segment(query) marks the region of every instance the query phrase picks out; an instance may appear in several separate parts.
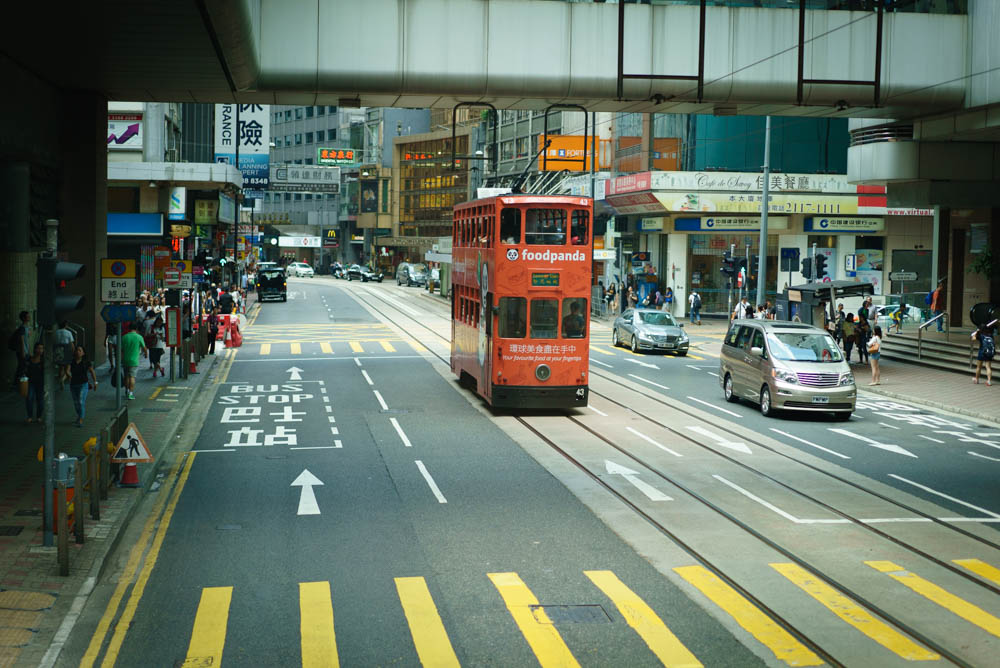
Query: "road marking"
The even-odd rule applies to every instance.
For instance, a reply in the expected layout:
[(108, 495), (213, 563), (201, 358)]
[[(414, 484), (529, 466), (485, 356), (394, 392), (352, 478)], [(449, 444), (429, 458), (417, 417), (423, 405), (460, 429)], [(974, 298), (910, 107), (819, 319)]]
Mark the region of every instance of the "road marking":
[(665, 666), (702, 666), (700, 662), (680, 641), (645, 602), (628, 587), (611, 571), (584, 571), (585, 575), (614, 603), (624, 618)]
[(300, 636), (302, 664), (303, 668), (330, 668), (339, 666), (339, 659), (336, 644), (333, 609), (329, 581), (299, 583)]
[(1000, 462), (1000, 458), (996, 458), (980, 454), (972, 451), (968, 451), (968, 454), (976, 457), (996, 462)]
[(701, 367), (699, 366), (688, 364), (684, 366), (686, 366), (697, 371), (701, 371)]
[(349, 344), (353, 352), (359, 353), (363, 353), (364, 349), (359, 341), (350, 341)]
[(408, 341), (408, 343), (415, 352), (422, 353), (427, 352), (426, 348), (414, 340)]
[(627, 427), (626, 429), (635, 435), (657, 447), (677, 457), (682, 457), (683, 455), (661, 444), (631, 427)]
[(411, 443), (399, 424), (397, 419), (393, 417), (390, 421), (403, 443), (405, 447), (412, 447)]
[(687, 398), (697, 402), (705, 405), (718, 411), (726, 413), (734, 417), (740, 418), (740, 415), (734, 412), (714, 405), (710, 403), (696, 398), (692, 396), (688, 395)]
[(301, 354), (301, 343), (290, 343), (290, 353), (293, 355), (297, 355)]
[(639, 478), (640, 473), (609, 460), (605, 460), (606, 473), (609, 475), (620, 475), (651, 501), (672, 501), (672, 498), (650, 484), (644, 481)]
[(914, 486), (927, 492), (944, 498), (958, 504), (978, 511), (993, 518), (1000, 519), (1000, 514), (994, 513), (969, 503), (930, 488), (895, 474), (888, 474), (891, 477)]
[(590, 346), (590, 350), (607, 356), (616, 356), (615, 353), (607, 351), (594, 345)]
[(290, 447), (289, 450), (308, 450), (331, 449), (335, 449), (340, 446), (308, 446)]
[(297, 510), (297, 515), (319, 515), (321, 512), (317, 502), (313, 488), (315, 486), (323, 486), (324, 483), (305, 468), (302, 473), (289, 485), (293, 487), (300, 487), (300, 497)]
[(325, 408), (326, 412), (330, 413), (333, 409), (332, 410), (332, 406), (327, 405)]
[(394, 579), (401, 604), (403, 608), (420, 662), (424, 666), (432, 666), (444, 668), (460, 666), (441, 619), (425, 581), (423, 577), (401, 577)]
[(657, 387), (665, 390), (669, 390), (670, 388), (666, 386), (657, 383), (646, 379), (641, 377), (634, 374), (629, 373), (628, 376)]
[(388, 407), (382, 396), (378, 390), (373, 390), (374, 394), (378, 401), (383, 411), (384, 410), (388, 410)]
[(604, 417), (608, 417), (608, 414), (607, 414), (600, 410), (592, 406), (588, 405), (588, 408), (592, 411)]
[(259, 355), (270, 355), (271, 351), (271, 343), (264, 343), (260, 345)]
[(781, 660), (792, 666), (816, 666), (824, 664), (822, 660), (740, 594), (703, 566), (674, 567), (675, 572), (728, 614), (743, 628), (769, 649), (777, 659)]
[(826, 448), (817, 444), (808, 441), (780, 430), (772, 427), (770, 430), (789, 438), (800, 442), (843, 459), (850, 459), (850, 457)]
[(590, 359), (589, 361), (592, 363), (598, 364), (607, 368), (615, 368), (611, 365), (596, 359)]
[(443, 495), (421, 460), (415, 460), (415, 462), (422, 475), (440, 504), (444, 504), (448, 502)]
[(705, 361), (705, 358), (695, 354), (688, 352), (688, 357), (701, 361)]
[(362, 372), (363, 376), (369, 385), (371, 386), (374, 384), (372, 380), (368, 374), (365, 370), (362, 370)]
[(944, 444), (944, 441), (931, 437), (924, 435), (918, 435), (918, 437), (940, 444)]
[(625, 361), (637, 364), (647, 368), (658, 369), (660, 368), (657, 365), (638, 360), (626, 358)]
[(154, 400), (163, 390), (164, 389), (162, 386), (156, 388), (149, 398), (150, 400)]
[(333, 350), (330, 342), (322, 341), (320, 343), (321, 351), (326, 354), (333, 354)]
[(929, 581), (907, 570), (890, 561), (866, 561), (865, 563), (874, 569), (888, 575), (913, 591), (971, 623), (985, 630), (995, 636), (1000, 637), (1000, 619)]
[[(328, 395), (325, 395), (322, 397), (323, 401), (328, 403), (330, 400)], [(327, 408), (330, 408), (328, 405)]]
[[(788, 520), (797, 524), (804, 522), (796, 517), (765, 500), (757, 496), (740, 486), (717, 474), (713, 474), (713, 477), (738, 492)], [(833, 522), (840, 522), (840, 520), (833, 520)]]
[(236, 450), (229, 448), (225, 448), (221, 449), (199, 449), (195, 451), (199, 453), (212, 452), (235, 452)]
[(719, 445), (746, 454), (752, 454), (751, 450), (742, 442), (729, 441), (723, 436), (716, 434), (701, 426), (687, 426), (687, 429), (715, 441)]
[(978, 559), (954, 559), (953, 562), (996, 584), (1000, 584), (1000, 569), (997, 568)]
[(896, 426), (882, 422), (879, 422), (878, 424), (885, 427), (897, 430), (901, 429), (897, 426)]
[(220, 665), (223, 653), (233, 586), (227, 587), (207, 587), (202, 589), (200, 600), (197, 610), (191, 637), (184, 665)]
[(719, 377), (719, 374), (714, 372), (707, 372), (708, 374), (717, 378)]
[(331, 435), (335, 436), (339, 435), (339, 428), (337, 427), (330, 427)]
[(924, 661), (939, 660), (941, 656), (924, 648), (875, 617), (862, 607), (798, 565), (791, 563), (771, 563), (770, 566), (831, 611), (842, 620), (887, 649), (907, 660)]
[(873, 447), (914, 458), (919, 457), (898, 445), (882, 443), (854, 433), (844, 429), (834, 428), (828, 428), (829, 431), (853, 438), (869, 445)]
[(361, 368), (362, 364), (359, 358), (355, 357), (356, 358), (353, 358), (357, 366)]
[(563, 640), (555, 626), (540, 606), (538, 600), (517, 574), (513, 572), (505, 573), (489, 573), (488, 576), (502, 597), (511, 615), (543, 668), (557, 667), (561, 668), (580, 667)]
[(384, 340), (380, 340), (379, 342), (385, 352), (396, 352), (396, 350), (388, 341)]
[[(326, 363), (344, 361), (352, 358), (342, 357), (338, 359), (335, 355), (333, 358), (323, 357), (272, 358), (259, 358), (237, 359), (234, 362), (249, 363), (293, 362), (299, 364), (313, 362), (313, 361)], [(408, 358), (415, 359), (424, 359), (420, 356), (416, 355), (397, 355), (368, 355), (365, 359), (372, 360), (380, 360), (385, 359), (395, 361)]]

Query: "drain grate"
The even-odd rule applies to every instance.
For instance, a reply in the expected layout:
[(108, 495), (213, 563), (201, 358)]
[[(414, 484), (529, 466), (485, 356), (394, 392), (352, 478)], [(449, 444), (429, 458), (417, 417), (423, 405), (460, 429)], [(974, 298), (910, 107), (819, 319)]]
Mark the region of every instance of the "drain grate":
[(540, 622), (545, 623), (550, 620), (553, 624), (571, 623), (611, 623), (612, 621), (601, 605), (530, 605), (533, 616)]
[(15, 536), (19, 535), (22, 531), (24, 527), (20, 525), (0, 525), (0, 536)]

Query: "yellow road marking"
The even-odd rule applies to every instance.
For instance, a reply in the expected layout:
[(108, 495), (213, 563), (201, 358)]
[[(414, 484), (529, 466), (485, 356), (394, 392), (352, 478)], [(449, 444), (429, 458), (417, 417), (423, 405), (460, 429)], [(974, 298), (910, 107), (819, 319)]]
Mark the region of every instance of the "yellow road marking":
[(774, 653), (776, 658), (794, 666), (809, 666), (822, 665), (823, 661), (795, 638), (717, 576), (701, 566), (674, 567), (674, 571), (726, 612), (743, 628)]
[(532, 608), (539, 605), (538, 601), (516, 573), (489, 573), (488, 575), (502, 597), (509, 611), (542, 667), (557, 666), (562, 667), (579, 666), (554, 625), (541, 608)]
[(689, 352), (687, 357), (689, 357), (696, 360), (702, 361), (706, 358), (704, 358), (698, 355), (693, 354)]
[[(104, 613), (98, 624), (94, 634), (80, 664), (82, 668), (89, 668), (94, 664), (102, 646), (111, 622), (116, 614), (121, 601), (137, 570), (140, 559), (146, 548), (149, 538), (158, 519), (160, 512), (170, 495), (164, 486), (163, 493), (155, 501), (153, 507), (141, 533), (130, 553), (128, 560)], [(181, 464), (182, 455), (168, 473), (168, 481), (173, 478)]]
[(601, 354), (609, 356), (615, 356), (615, 354), (593, 345), (591, 345), (590, 348), (591, 351), (600, 353)]
[(290, 343), (290, 350), (291, 354), (296, 355), (301, 354), (301, 343)]
[(798, 565), (791, 563), (773, 563), (769, 565), (811, 596), (840, 618), (879, 644), (905, 659), (919, 661), (940, 660), (939, 655), (924, 648), (875, 617), (855, 602), (834, 589)]
[(978, 559), (958, 559), (952, 561), (955, 563), (975, 573), (980, 576), (997, 584), (1000, 584), (1000, 569), (999, 569)]
[(634, 629), (662, 663), (667, 666), (703, 666), (698, 660), (680, 641), (659, 618), (652, 609), (611, 571), (584, 571), (585, 575), (607, 596), (612, 600), (629, 625)]
[(260, 345), (260, 355), (269, 355), (271, 351), (271, 344), (265, 343)]
[(381, 340), (379, 341), (384, 351), (389, 352), (396, 352), (396, 349), (386, 340)]
[(332, 354), (333, 350), (330, 342), (323, 341), (320, 342), (321, 352), (328, 354)]
[(361, 344), (357, 341), (350, 341), (350, 346), (353, 352), (361, 353), (365, 351)]
[(299, 583), (300, 630), (302, 663), (303, 668), (336, 668), (339, 664), (334, 625), (334, 618), (329, 581)]
[(400, 577), (395, 579), (396, 588), (406, 617), (418, 656), (423, 666), (456, 667), (460, 665), (425, 581), (423, 577)]
[(419, 343), (414, 340), (407, 341), (408, 343), (413, 349), (417, 353), (427, 352), (426, 348)]
[(906, 570), (890, 561), (866, 561), (865, 563), (876, 570), (885, 573), (905, 586), (958, 616), (996, 636), (1000, 637), (1000, 619), (929, 581)]
[(225, 642), (227, 625), (233, 587), (211, 587), (203, 588), (196, 614), (190, 642), (185, 660), (182, 666), (220, 666)]
[(159, 386), (161, 387), (156, 388), (149, 398), (150, 400), (154, 400), (163, 390), (163, 386)]
[(140, 600), (153, 568), (176, 506), (188, 478), (196, 453), (189, 452), (183, 469), (161, 519), (148, 554), (119, 620), (115, 626), (115, 630), (102, 663), (104, 667), (110, 668), (114, 666), (126, 633), (130, 627)]

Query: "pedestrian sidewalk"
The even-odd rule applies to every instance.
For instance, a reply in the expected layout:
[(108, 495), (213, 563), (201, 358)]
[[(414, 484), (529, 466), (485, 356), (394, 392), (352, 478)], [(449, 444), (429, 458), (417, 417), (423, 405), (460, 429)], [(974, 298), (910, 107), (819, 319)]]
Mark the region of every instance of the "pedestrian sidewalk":
[[(101, 502), (100, 521), (90, 519), (86, 495), (81, 493), (79, 511), (84, 511), (85, 543), (78, 546), (70, 535), (70, 575), (64, 578), (58, 575), (56, 547), (43, 547), (42, 509), (43, 505), (43, 466), (36, 457), (44, 438), (44, 424), (27, 424), (24, 400), (15, 392), (0, 394), (0, 426), (5, 437), (0, 445), (0, 570), (0, 666), (39, 666), (76, 597), (87, 596), (122, 530), (137, 507), (169, 443), (174, 440), (199, 389), (226, 366), (215, 362), (229, 353), (218, 345), (215, 356), (209, 355), (198, 364), (198, 373), (170, 383), (169, 376), (153, 378), (146, 359), (139, 368), (134, 400), (126, 401), (129, 421), (134, 422), (158, 463), (138, 465), (143, 488), (110, 487), (107, 500)], [(115, 389), (111, 384), (108, 364), (97, 369), (98, 389), (89, 393), (83, 428), (76, 427), (70, 388), (55, 390), (55, 454), (82, 455), (84, 441), (98, 434), (115, 413)]]

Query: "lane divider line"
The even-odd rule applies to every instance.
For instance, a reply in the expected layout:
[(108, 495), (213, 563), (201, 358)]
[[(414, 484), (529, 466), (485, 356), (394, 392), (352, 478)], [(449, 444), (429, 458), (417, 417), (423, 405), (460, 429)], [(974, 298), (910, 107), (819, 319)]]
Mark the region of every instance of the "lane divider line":
[(373, 390), (374, 394), (378, 401), (383, 411), (384, 410), (388, 410), (388, 406), (384, 400), (382, 396), (378, 390)]
[(687, 398), (689, 399), (705, 405), (716, 410), (726, 413), (739, 419), (740, 415), (732, 411), (716, 406), (715, 405), (697, 398), (688, 395)]
[(631, 427), (627, 427), (627, 430), (644, 440), (661, 449), (677, 457), (682, 457), (683, 455), (661, 444)]
[(362, 374), (366, 381), (370, 386), (373, 386), (374, 384), (367, 371), (363, 370), (362, 369)]
[(447, 501), (428, 471), (421, 460), (415, 460), (415, 463), (434, 495), (440, 504), (446, 504)]
[(412, 447), (412, 445), (406, 434), (404, 432), (395, 417), (391, 417), (390, 421), (403, 443), (405, 447)]

